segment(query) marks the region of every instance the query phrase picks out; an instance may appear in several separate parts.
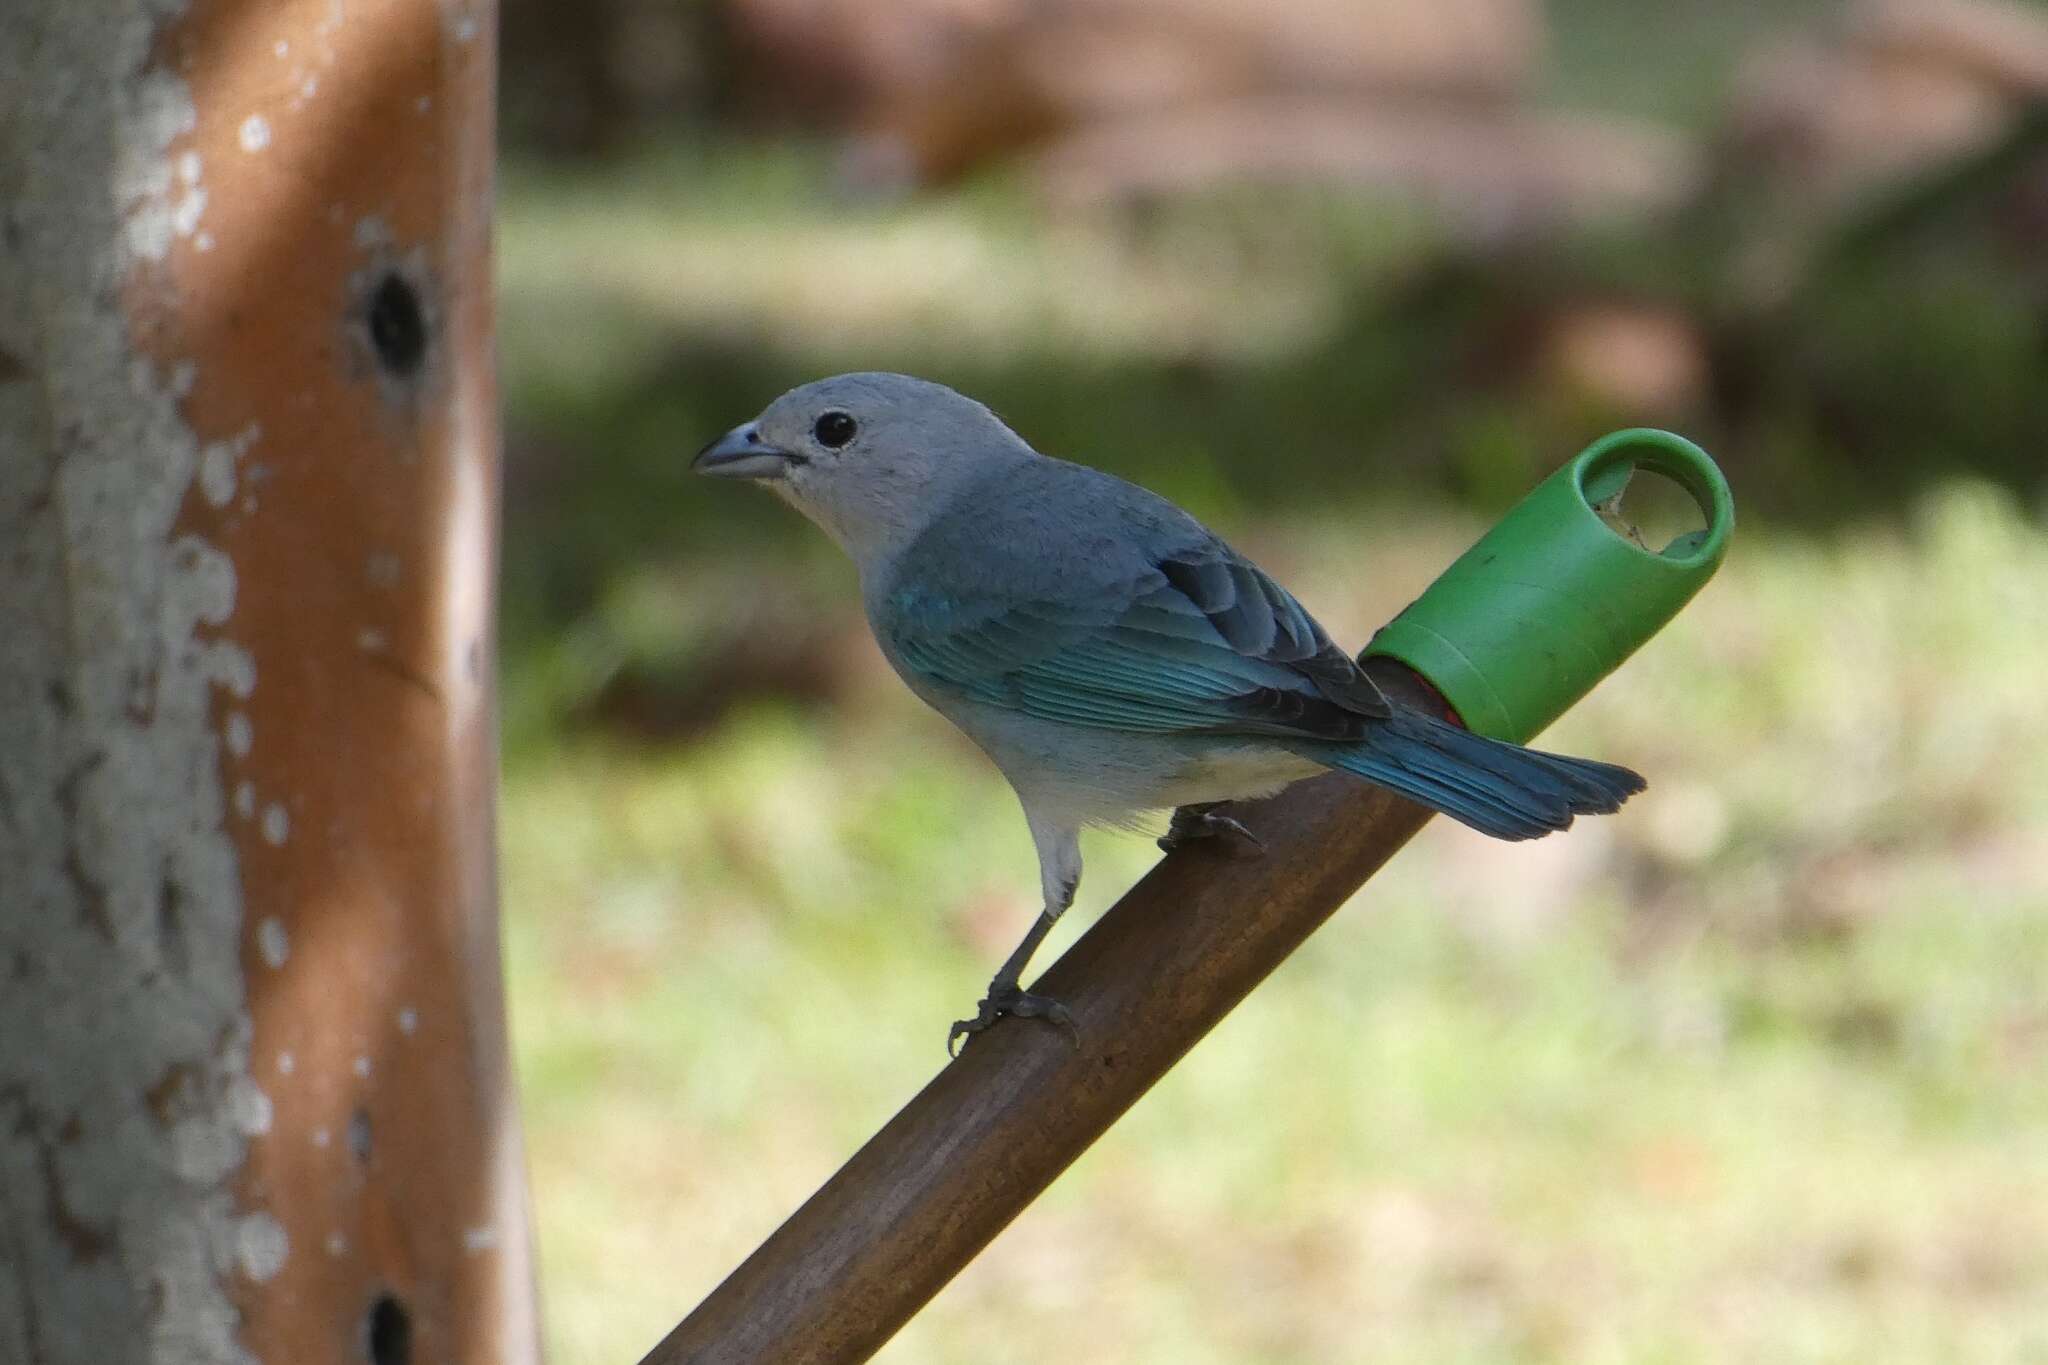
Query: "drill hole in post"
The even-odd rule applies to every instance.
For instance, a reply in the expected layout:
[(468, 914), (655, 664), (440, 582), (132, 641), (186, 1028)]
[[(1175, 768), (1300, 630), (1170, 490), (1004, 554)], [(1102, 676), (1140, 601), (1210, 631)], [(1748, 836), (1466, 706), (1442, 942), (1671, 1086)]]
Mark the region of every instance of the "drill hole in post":
[(414, 285), (398, 272), (392, 271), (378, 279), (368, 302), (366, 322), (372, 348), (381, 367), (396, 378), (407, 378), (416, 373), (423, 364), (427, 346), (427, 324), (420, 297)]
[(409, 1314), (401, 1302), (393, 1295), (385, 1293), (379, 1295), (371, 1304), (366, 1320), (366, 1355), (371, 1365), (410, 1365), (411, 1351), (411, 1326)]
[(1693, 457), (1693, 448), (1659, 431), (1622, 434), (1584, 466), (1580, 480), (1580, 495), (1612, 533), (1649, 554), (1680, 562), (1693, 559), (1714, 537), (1719, 497)]

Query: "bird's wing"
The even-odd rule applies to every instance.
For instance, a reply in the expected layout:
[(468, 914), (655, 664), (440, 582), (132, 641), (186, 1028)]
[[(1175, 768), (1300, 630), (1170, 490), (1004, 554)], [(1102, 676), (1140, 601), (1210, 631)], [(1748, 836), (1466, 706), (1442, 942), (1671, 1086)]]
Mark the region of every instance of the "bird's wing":
[(1359, 739), (1370, 720), (1392, 713), (1386, 698), (1285, 590), (1219, 541), (1149, 560), (1134, 576), (1103, 591), (1009, 601), (990, 595), (962, 599), (913, 581), (897, 583), (878, 628), (892, 654), (921, 678), (971, 700), (1069, 724), (1158, 733), (1246, 734), (1325, 740)]

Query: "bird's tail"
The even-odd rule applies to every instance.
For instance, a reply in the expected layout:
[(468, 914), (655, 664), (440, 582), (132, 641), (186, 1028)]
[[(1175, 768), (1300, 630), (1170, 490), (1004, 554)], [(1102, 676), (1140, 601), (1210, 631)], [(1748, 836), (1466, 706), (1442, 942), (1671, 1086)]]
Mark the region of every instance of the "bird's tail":
[(1447, 815), (1490, 836), (1510, 840), (1530, 839), (1569, 827), (1575, 814), (1610, 813), (1646, 785), (1641, 775), (1621, 766), (1542, 752), (1480, 736), (1419, 712), (1397, 708), (1393, 717), (1375, 727), (1364, 741), (1302, 750), (1307, 758), (1357, 775)]

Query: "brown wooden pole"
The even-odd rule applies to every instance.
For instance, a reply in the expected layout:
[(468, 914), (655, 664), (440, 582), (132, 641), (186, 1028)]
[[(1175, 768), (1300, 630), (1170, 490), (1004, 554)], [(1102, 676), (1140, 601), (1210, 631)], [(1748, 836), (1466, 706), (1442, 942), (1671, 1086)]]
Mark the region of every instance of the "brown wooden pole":
[[(871, 1356), (1418, 830), (1430, 812), (1354, 779), (1335, 774), (1300, 783), (1238, 813), (1267, 845), (1257, 858), (1237, 857), (1223, 844), (1197, 844), (1164, 859), (1032, 987), (1067, 1002), (1080, 1029), (1079, 1049), (1053, 1028), (1014, 1019), (977, 1038), (648, 1355), (642, 1365), (839, 1365)], [(1401, 666), (1374, 659), (1367, 667), (1388, 691), (1416, 705), (1442, 707), (1434, 693)]]
[(497, 463), (490, 254), (494, 145), (494, 4), (488, 0), (3, 0), (0, 10), (0, 864), (0, 1362), (229, 1361), (330, 1365), (532, 1361), (539, 1349), (495, 935), (493, 612)]

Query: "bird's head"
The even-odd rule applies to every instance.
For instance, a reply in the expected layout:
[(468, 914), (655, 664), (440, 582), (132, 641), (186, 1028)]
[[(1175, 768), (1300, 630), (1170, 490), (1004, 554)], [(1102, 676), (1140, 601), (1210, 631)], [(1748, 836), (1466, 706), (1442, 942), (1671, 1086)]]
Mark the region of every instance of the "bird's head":
[(873, 563), (901, 547), (936, 515), (952, 494), (1003, 460), (1032, 457), (1033, 451), (985, 406), (939, 384), (895, 373), (851, 373), (816, 381), (784, 393), (753, 420), (737, 427), (699, 451), (691, 467), (706, 474), (761, 480), (827, 531), (860, 563)]

